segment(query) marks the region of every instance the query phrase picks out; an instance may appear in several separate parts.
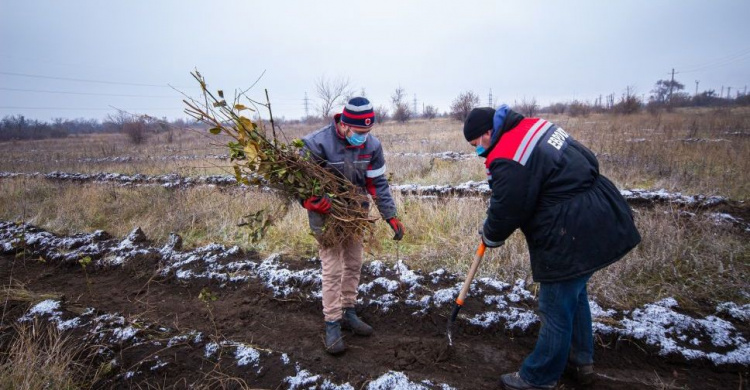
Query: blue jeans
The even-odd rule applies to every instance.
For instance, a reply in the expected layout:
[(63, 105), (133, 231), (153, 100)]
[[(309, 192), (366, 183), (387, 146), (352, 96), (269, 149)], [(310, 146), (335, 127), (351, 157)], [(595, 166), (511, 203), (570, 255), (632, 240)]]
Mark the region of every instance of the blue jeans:
[(540, 283), (539, 302), (539, 313), (542, 323), (534, 351), (525, 359), (520, 370), (520, 376), (529, 383), (541, 386), (555, 383), (560, 377), (564, 370), (569, 359), (572, 364), (577, 365), (593, 364), (593, 345), (592, 322), (586, 287), (591, 274), (574, 279), (553, 283)]

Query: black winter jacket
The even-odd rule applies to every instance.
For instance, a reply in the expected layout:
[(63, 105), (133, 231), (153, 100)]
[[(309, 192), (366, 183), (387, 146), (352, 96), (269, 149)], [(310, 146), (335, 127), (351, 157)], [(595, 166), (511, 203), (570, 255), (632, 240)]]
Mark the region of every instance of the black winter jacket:
[(597, 160), (592, 152), (567, 134), (563, 129), (542, 119), (528, 118), (510, 110), (502, 125), (493, 131), (493, 143), (485, 154), (489, 184), (492, 191), (487, 219), (483, 228), (485, 236), (492, 241), (503, 241), (516, 229), (520, 227), (526, 238), (530, 253), (533, 278), (538, 282), (555, 282), (570, 279), (594, 272), (620, 259), (640, 242), (641, 238), (634, 223), (632, 211), (621, 194), (609, 179), (600, 174)]

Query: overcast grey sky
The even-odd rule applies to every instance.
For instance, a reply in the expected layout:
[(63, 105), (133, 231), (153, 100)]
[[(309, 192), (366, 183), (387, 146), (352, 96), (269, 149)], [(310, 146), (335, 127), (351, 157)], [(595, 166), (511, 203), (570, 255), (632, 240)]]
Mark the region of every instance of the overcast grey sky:
[(418, 109), (428, 103), (445, 112), (458, 94), (470, 90), (478, 94), (486, 106), (490, 89), (495, 103), (535, 98), (540, 104), (577, 99), (592, 101), (600, 95), (622, 94), (628, 86), (646, 97), (658, 79), (667, 79), (672, 68), (688, 92), (707, 89), (743, 91), (750, 82), (750, 0), (714, 1), (446, 1), (440, 0), (314, 1), (66, 0), (0, 0), (0, 116), (19, 114), (45, 121), (55, 117), (102, 119), (116, 107), (133, 112), (173, 118), (185, 117), (180, 96), (168, 84), (196, 97), (198, 92), (189, 72), (196, 68), (207, 78), (210, 88), (228, 91), (249, 86), (266, 71), (250, 95), (259, 99), (267, 87), (276, 115), (295, 120), (305, 114), (304, 98), (307, 91), (311, 113), (316, 104), (315, 81), (321, 77), (347, 77), (357, 92), (363, 89), (374, 104), (390, 106), (390, 96), (397, 87), (404, 87), (411, 103), (416, 95)]

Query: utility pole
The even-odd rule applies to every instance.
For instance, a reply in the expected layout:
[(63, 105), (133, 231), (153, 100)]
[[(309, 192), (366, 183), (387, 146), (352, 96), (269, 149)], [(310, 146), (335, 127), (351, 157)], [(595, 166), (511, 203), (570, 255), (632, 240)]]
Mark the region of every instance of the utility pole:
[(489, 93), (488, 99), (489, 105), (489, 107), (494, 107), (493, 104), (493, 100), (492, 91), (490, 88)]
[(731, 99), (731, 87), (732, 86), (728, 87), (727, 92), (727, 99)]
[(308, 96), (306, 91), (305, 93), (304, 103), (305, 109), (305, 119), (309, 118), (309, 101)]
[(724, 86), (722, 84), (720, 95), (719, 94), (720, 98), (724, 98), (723, 97)]
[(695, 80), (696, 87), (695, 92), (695, 96), (699, 95), (698, 94), (698, 90), (699, 80)]
[(669, 91), (669, 101), (671, 105), (672, 100), (672, 96), (674, 81), (674, 72), (675, 74), (674, 68), (672, 68), (671, 77), (671, 79)]
[(414, 109), (414, 115), (418, 115), (417, 110), (417, 98), (415, 93), (414, 95), (413, 107)]

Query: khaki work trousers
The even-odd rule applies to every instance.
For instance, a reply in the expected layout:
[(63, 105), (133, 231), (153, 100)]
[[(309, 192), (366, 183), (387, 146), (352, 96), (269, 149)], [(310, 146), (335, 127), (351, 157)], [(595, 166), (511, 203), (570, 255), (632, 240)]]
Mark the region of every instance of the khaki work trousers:
[(319, 254), (322, 264), (322, 290), (323, 312), (325, 321), (339, 321), (342, 317), (342, 308), (355, 306), (361, 272), (362, 261), (363, 243), (361, 238), (346, 238), (339, 244), (332, 247), (319, 249)]

